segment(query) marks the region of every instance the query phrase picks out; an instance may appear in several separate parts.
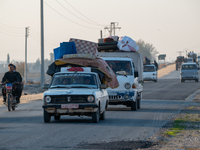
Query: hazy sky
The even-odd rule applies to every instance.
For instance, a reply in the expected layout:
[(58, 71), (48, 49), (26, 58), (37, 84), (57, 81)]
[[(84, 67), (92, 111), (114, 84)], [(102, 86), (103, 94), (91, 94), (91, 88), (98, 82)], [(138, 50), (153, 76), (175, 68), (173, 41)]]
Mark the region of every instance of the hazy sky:
[[(100, 37), (100, 30), (103, 30), (103, 37), (108, 37), (108, 31), (104, 30), (104, 27), (110, 25), (110, 22), (118, 22), (118, 26), (122, 28), (116, 31), (117, 36), (128, 36), (136, 41), (141, 39), (148, 43), (152, 44), (160, 54), (167, 54), (167, 60), (174, 60), (179, 55), (178, 51), (184, 51), (182, 54), (186, 55), (186, 51), (193, 51), (200, 54), (200, 0), (44, 0), (44, 16), (45, 58), (50, 58), (50, 53), (53, 52), (53, 49), (59, 46), (60, 42), (67, 42), (71, 37), (97, 42)], [(0, 61), (6, 61), (8, 52), (9, 53), (11, 60), (25, 61), (25, 27), (29, 27), (28, 48), (28, 62), (35, 62), (40, 56), (40, 0), (0, 0)]]

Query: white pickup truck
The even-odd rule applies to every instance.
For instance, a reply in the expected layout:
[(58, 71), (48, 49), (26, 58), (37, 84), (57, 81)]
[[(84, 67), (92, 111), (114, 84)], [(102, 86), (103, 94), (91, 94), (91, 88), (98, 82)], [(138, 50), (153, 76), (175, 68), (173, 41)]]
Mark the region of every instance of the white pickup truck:
[(97, 123), (99, 119), (104, 120), (105, 118), (105, 113), (108, 103), (109, 97), (108, 99), (108, 94), (106, 90), (106, 85), (101, 83), (98, 73), (92, 72), (90, 67), (63, 67), (60, 72), (55, 73), (50, 84), (51, 85), (46, 85), (47, 91), (44, 92), (43, 97), (43, 107), (44, 115), (43, 113), (44, 122), (51, 122), (51, 116), (54, 116), (54, 120), (59, 120), (61, 115), (68, 115), (72, 116), (76, 115), (81, 116), (88, 116), (92, 117), (92, 122)]
[(142, 54), (133, 52), (119, 52), (115, 51), (117, 52), (99, 52), (98, 55), (104, 59), (112, 69), (115, 73), (117, 77), (119, 83), (119, 87), (114, 89), (108, 88), (107, 89), (109, 97), (109, 104), (112, 105), (125, 105), (135, 111), (140, 108), (140, 102), (142, 97), (143, 87), (143, 58)]

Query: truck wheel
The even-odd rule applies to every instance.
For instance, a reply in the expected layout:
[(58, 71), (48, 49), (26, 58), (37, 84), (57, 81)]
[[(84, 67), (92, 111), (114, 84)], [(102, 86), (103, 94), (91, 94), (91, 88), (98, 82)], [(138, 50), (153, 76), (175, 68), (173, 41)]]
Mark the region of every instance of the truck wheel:
[(44, 122), (47, 123), (49, 123), (51, 121), (51, 117), (49, 113), (47, 113), (44, 109), (43, 114)]
[(100, 120), (105, 120), (105, 111), (101, 114), (100, 115)]
[(57, 115), (55, 116), (54, 117), (55, 120), (60, 120), (60, 115)]
[(131, 103), (131, 110), (133, 111), (137, 111), (138, 106), (137, 103), (138, 100), (136, 100), (136, 101)]
[(140, 109), (140, 105), (141, 99), (139, 97), (137, 104), (137, 109)]
[(92, 113), (92, 121), (93, 123), (97, 123), (99, 120), (99, 111), (100, 113), (99, 107), (96, 112)]

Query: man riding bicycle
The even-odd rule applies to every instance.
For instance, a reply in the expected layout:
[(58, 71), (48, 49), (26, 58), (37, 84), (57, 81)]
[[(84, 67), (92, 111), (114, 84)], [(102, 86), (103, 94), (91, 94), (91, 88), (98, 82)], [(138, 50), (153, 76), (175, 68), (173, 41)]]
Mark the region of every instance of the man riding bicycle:
[[(2, 79), (2, 83), (1, 81), (2, 84), (7, 83), (11, 83), (16, 82), (13, 85), (13, 93), (12, 91), (13, 96), (16, 96), (16, 99), (17, 103), (20, 103), (20, 99), (22, 92), (21, 84), (22, 80), (22, 78), (20, 74), (20, 73), (15, 70), (16, 68), (16, 66), (12, 64), (10, 64), (8, 65), (9, 71), (5, 73)], [(5, 104), (6, 100), (6, 89), (4, 86), (2, 89), (3, 100), (4, 99), (3, 101)]]

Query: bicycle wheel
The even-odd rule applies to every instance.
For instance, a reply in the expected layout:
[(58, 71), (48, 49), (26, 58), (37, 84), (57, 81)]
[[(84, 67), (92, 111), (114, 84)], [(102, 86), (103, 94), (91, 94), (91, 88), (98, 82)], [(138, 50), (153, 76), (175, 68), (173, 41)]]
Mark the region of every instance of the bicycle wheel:
[(11, 95), (9, 94), (7, 94), (7, 106), (9, 112), (11, 109)]

